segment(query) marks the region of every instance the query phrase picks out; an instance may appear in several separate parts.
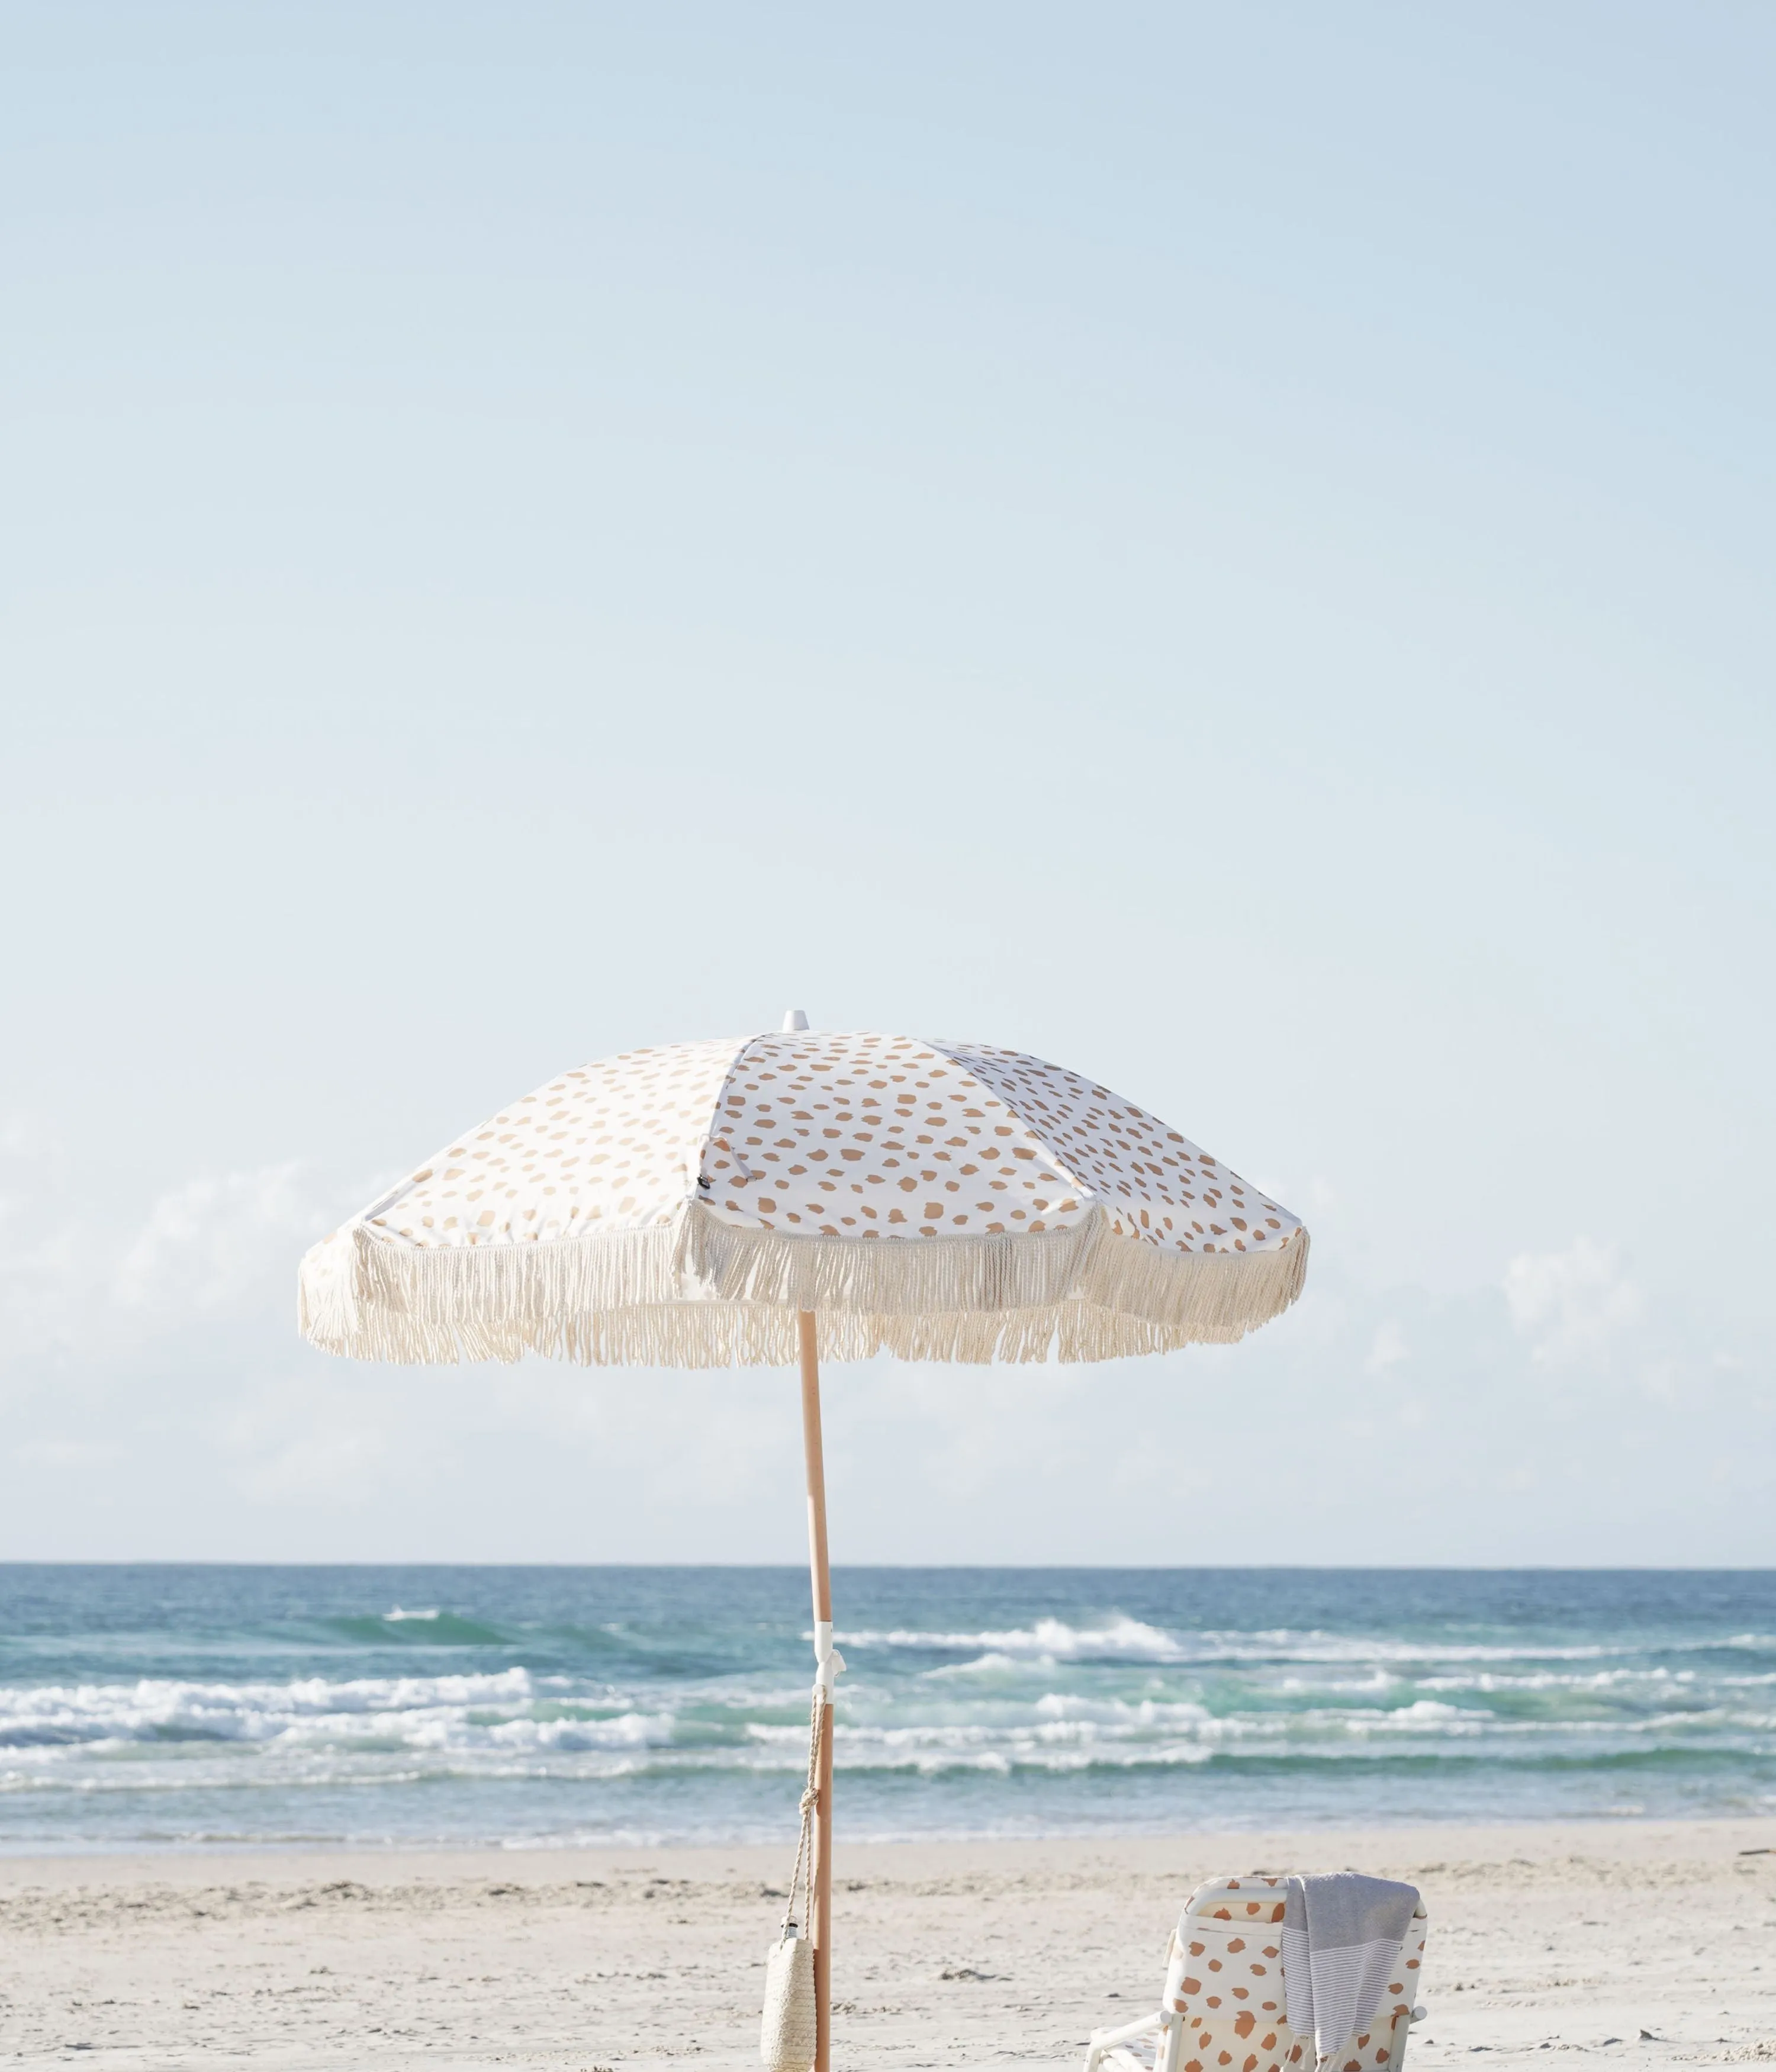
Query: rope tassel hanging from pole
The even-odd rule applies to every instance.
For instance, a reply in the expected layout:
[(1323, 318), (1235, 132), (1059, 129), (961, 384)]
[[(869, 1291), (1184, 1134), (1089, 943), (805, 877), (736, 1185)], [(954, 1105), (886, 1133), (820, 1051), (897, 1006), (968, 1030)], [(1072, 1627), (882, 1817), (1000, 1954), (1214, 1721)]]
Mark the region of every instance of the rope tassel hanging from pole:
[[(800, 1800), (800, 1830), (796, 1860), (778, 1941), (767, 1951), (766, 1988), (760, 2035), (760, 2058), (767, 2072), (809, 2072), (817, 2056), (821, 2027), (816, 1996), (812, 1940), (807, 1932), (813, 1911), (815, 1868), (810, 1844), (820, 1795), (818, 1788), (824, 1725), (830, 1707), (822, 1685), (816, 1684), (812, 1701), (807, 1779)], [(807, 1915), (798, 1916), (798, 1896), (806, 1873)]]
[(812, 1899), (812, 1864), (809, 1850), (812, 1818), (819, 1801), (817, 1783), (824, 1702), (817, 1687), (811, 1712), (807, 1781), (800, 1801), (800, 1836), (782, 1929), (783, 1936), (787, 1938), (800, 1924), (796, 1912), (796, 1893), (806, 1868), (810, 1878), (809, 1896)]

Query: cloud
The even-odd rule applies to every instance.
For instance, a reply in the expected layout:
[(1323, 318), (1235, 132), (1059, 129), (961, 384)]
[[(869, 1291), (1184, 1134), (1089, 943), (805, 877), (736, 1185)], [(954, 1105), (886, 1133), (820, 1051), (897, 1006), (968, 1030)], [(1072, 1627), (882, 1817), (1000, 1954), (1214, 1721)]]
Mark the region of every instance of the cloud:
[(195, 1175), (166, 1189), (142, 1211), (113, 1199), (82, 1199), (54, 1136), (28, 1120), (0, 1121), (0, 1370), (17, 1381), (138, 1360), (154, 1346), (194, 1331), (200, 1335), (224, 1320), (289, 1319), (294, 1309), (294, 1269), (302, 1251), (337, 1221), (341, 1201), (367, 1198), (372, 1188), (331, 1186), (311, 1161), (292, 1159), (249, 1170)]
[(1366, 1364), (1367, 1371), (1372, 1374), (1380, 1374), (1411, 1357), (1411, 1349), (1398, 1322), (1390, 1318), (1383, 1322), (1375, 1334)]
[(1581, 1235), (1564, 1252), (1518, 1255), (1508, 1265), (1502, 1285), (1511, 1319), (1518, 1332), (1531, 1342), (1531, 1359), (1540, 1365), (1556, 1367), (1596, 1363), (1605, 1357), (1621, 1335), (1642, 1324), (1646, 1306), (1640, 1289), (1622, 1272), (1614, 1251)]
[[(1461, 1291), (1368, 1285), (1330, 1233), (1300, 1305), (1243, 1344), (1096, 1367), (962, 1370), (877, 1360), (829, 1373), (825, 1398), (835, 1555), (847, 1561), (1767, 1560), (1775, 1556), (1776, 1402), (1768, 1341), (1640, 1290), (1610, 1247), (1590, 1240), (1512, 1260), (1503, 1275)], [(329, 1359), (298, 1339), (290, 1299), (299, 1252), (374, 1185), (336, 1185), (303, 1160), (182, 1177), (134, 1203), (84, 1199), (47, 1134), (0, 1129), (0, 1367), (10, 1405), (0, 1445), (0, 1552), (24, 1557), (795, 1560), (803, 1532), (799, 1410), (789, 1372), (658, 1373), (530, 1363), (512, 1368), (395, 1368)]]
[(294, 1256), (326, 1231), (333, 1219), (315, 1194), (311, 1170), (303, 1161), (293, 1161), (250, 1171), (195, 1178), (161, 1196), (121, 1259), (112, 1285), (116, 1300), (130, 1307), (202, 1315), (236, 1306), (263, 1294), (273, 1276), (290, 1278)]

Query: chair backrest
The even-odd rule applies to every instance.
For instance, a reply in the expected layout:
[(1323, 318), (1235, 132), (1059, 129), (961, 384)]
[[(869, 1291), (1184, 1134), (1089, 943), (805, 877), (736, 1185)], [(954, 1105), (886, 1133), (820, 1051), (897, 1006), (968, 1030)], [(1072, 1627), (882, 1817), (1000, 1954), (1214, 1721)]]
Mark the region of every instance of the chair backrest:
[[(1264, 1873), (1211, 1881), (1193, 1893), (1181, 1916), (1169, 1960), (1163, 2007), (1182, 2018), (1169, 2033), (1155, 2072), (1285, 2072), (1314, 2061), (1312, 2040), (1297, 2038), (1287, 2022), (1281, 1933), (1285, 1910), (1285, 1877)], [(1371, 2024), (1332, 2072), (1400, 2072), (1429, 1923), (1420, 1906), (1402, 1943), (1400, 1966), (1391, 1977)]]

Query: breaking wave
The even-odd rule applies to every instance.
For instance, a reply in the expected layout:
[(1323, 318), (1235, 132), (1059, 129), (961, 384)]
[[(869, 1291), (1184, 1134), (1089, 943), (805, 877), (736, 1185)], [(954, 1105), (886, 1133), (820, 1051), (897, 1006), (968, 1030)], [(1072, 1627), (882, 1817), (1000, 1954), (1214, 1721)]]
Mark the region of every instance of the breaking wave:
[[(849, 1572), (837, 1758), (853, 1834), (1026, 1833), (1305, 1823), (1316, 1820), (1748, 1813), (1776, 1810), (1776, 1578), (1511, 1578), (1208, 1572), (1137, 1575)], [(792, 1817), (803, 1765), (809, 1659), (804, 1582), (789, 1571), (0, 1571), (0, 1848), (143, 1845), (198, 1840), (711, 1840), (780, 1835)]]

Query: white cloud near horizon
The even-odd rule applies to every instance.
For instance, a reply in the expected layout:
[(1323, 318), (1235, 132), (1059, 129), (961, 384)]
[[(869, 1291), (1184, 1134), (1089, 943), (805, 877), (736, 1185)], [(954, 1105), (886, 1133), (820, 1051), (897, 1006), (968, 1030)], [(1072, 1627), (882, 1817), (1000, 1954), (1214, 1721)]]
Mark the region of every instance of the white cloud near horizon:
[(205, 1319), (233, 1314), (264, 1315), (269, 1287), (290, 1273), (292, 1260), (331, 1227), (351, 1191), (320, 1186), (313, 1161), (290, 1159), (254, 1170), (202, 1174), (172, 1184), (132, 1214), (125, 1200), (76, 1201), (60, 1140), (38, 1123), (14, 1116), (0, 1125), (0, 1375), (47, 1347), (85, 1358), (200, 1329)]
[(1558, 1367), (1601, 1357), (1645, 1318), (1646, 1305), (1642, 1292), (1624, 1272), (1614, 1250), (1581, 1235), (1565, 1250), (1543, 1254), (1521, 1253), (1511, 1260), (1504, 1275), (1503, 1291), (1514, 1325), (1531, 1343), (1531, 1358), (1540, 1365)]
[(271, 1262), (286, 1263), (293, 1244), (311, 1242), (326, 1231), (328, 1219), (302, 1186), (307, 1161), (293, 1160), (257, 1171), (204, 1177), (187, 1182), (159, 1197), (121, 1259), (113, 1285), (115, 1297), (129, 1308), (152, 1309), (189, 1316), (212, 1312), (259, 1293)]
[[(1747, 1561), (1776, 1556), (1768, 1507), (1776, 1482), (1749, 1435), (1776, 1429), (1757, 1367), (1651, 1302), (1613, 1248), (1585, 1235), (1550, 1253), (1520, 1252), (1464, 1295), (1360, 1285), (1341, 1264), (1336, 1216), (1320, 1235), (1308, 1293), (1293, 1312), (1238, 1346), (1104, 1367), (954, 1370), (876, 1362), (829, 1376), (828, 1422), (837, 1545), (846, 1559), (1126, 1562)], [(297, 1341), (292, 1309), (296, 1260), (355, 1193), (301, 1159), (180, 1180), (104, 1227), (76, 1215), (47, 1139), (8, 1134), (7, 1216), (34, 1233), (35, 1269), (11, 1273), (0, 1319), (0, 1371), (11, 1407), (0, 1454), (0, 1557), (796, 1559), (800, 1537), (798, 1429), (783, 1376), (606, 1372), (531, 1361), (512, 1368), (392, 1369), (331, 1360)]]

